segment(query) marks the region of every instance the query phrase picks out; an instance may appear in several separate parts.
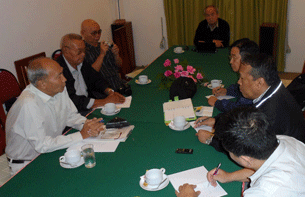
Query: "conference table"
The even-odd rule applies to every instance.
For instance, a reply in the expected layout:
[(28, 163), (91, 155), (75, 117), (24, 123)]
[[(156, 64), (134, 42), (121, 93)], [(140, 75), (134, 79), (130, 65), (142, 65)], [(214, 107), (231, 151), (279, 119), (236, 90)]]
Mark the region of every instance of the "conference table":
[[(116, 116), (106, 116), (101, 114), (99, 108), (92, 112), (87, 118), (103, 117), (106, 122), (116, 117), (126, 118), (130, 124), (136, 126), (125, 142), (121, 142), (114, 153), (96, 153), (96, 167), (89, 169), (83, 165), (77, 168), (71, 169), (62, 168), (59, 163), (59, 157), (65, 154), (66, 149), (40, 155), (20, 172), (0, 188), (0, 196), (44, 196), (90, 196), (101, 197), (105, 196), (124, 197), (175, 197), (175, 191), (171, 184), (159, 191), (146, 191), (139, 186), (140, 176), (144, 175), (147, 169), (158, 168), (165, 168), (167, 175), (202, 166), (210, 170), (214, 168), (221, 162), (221, 169), (230, 172), (242, 169), (225, 154), (218, 152), (212, 147), (201, 143), (195, 135), (196, 131), (191, 127), (183, 131), (174, 131), (164, 124), (163, 103), (169, 101), (169, 90), (159, 90), (160, 80), (156, 78), (158, 74), (165, 71), (163, 64), (166, 59), (173, 61), (176, 57), (181, 61), (185, 59), (194, 67), (201, 68), (208, 80), (221, 79), (225, 87), (237, 82), (239, 76), (233, 72), (229, 64), (229, 48), (221, 48), (214, 54), (203, 54), (194, 52), (191, 45), (189, 50), (181, 54), (173, 53), (174, 46), (166, 51), (149, 65), (141, 74), (147, 75), (152, 82), (146, 85), (135, 84), (135, 79), (129, 82), (132, 89), (132, 102), (130, 108), (123, 108)], [(198, 84), (197, 92), (192, 100), (194, 106), (209, 106), (205, 95), (211, 95), (212, 90)], [(219, 184), (225, 189), (229, 196), (240, 196), (242, 183), (238, 182)], [(178, 148), (193, 148), (193, 154), (178, 154), (174, 152)], [(213, 116), (220, 112), (214, 109)]]

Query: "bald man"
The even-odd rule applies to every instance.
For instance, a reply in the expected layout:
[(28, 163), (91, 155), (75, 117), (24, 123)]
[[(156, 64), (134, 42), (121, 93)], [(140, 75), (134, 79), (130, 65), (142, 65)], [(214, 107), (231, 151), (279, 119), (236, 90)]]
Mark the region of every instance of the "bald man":
[[(11, 171), (11, 176), (16, 173), (41, 153), (45, 153), (66, 148), (77, 142), (79, 142), (86, 138), (93, 136), (97, 136), (103, 129), (103, 124), (97, 119), (88, 120), (79, 114), (75, 106), (69, 97), (65, 85), (66, 79), (63, 75), (63, 68), (56, 62), (48, 58), (40, 58), (33, 61), (28, 67), (27, 72), (30, 83), (21, 94), (8, 113), (6, 124), (6, 154)], [(65, 136), (61, 135), (66, 126), (80, 130), (80, 132), (73, 133)]]
[(115, 44), (110, 46), (103, 41), (99, 42), (101, 35), (102, 31), (98, 23), (91, 19), (87, 19), (82, 22), (81, 27), (81, 34), (85, 42), (86, 50), (85, 62), (93, 67), (96, 71), (100, 72), (104, 79), (106, 79), (111, 88), (118, 91), (121, 86), (125, 81), (120, 78), (119, 73), (119, 69), (122, 63), (122, 60), (119, 55), (119, 48)]

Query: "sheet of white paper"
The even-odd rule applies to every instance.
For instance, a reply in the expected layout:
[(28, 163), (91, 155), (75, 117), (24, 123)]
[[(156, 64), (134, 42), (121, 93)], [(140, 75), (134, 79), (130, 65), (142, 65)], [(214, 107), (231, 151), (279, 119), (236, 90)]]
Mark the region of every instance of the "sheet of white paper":
[(125, 97), (125, 102), (121, 104), (116, 104), (117, 107), (122, 108), (130, 108), (131, 103), (132, 99), (132, 96), (127, 96), (129, 97)]
[[(212, 116), (214, 107), (210, 106), (198, 106), (200, 107), (195, 107), (194, 110), (195, 108), (196, 114), (196, 116), (207, 116), (211, 117)], [(196, 111), (197, 109), (201, 109), (198, 111)]]
[(89, 143), (94, 145), (94, 152), (115, 152), (115, 151), (118, 146), (120, 142), (119, 141), (103, 142), (93, 142), (84, 140), (78, 143), (73, 145), (67, 149), (67, 151), (72, 150), (80, 150), (81, 152), (81, 147), (84, 145)]
[(195, 124), (195, 121), (191, 121), (193, 122), (189, 122), (190, 124), (196, 131), (197, 132), (200, 130), (206, 130), (210, 132), (212, 132), (212, 130), (213, 128), (209, 126), (203, 125), (199, 126), (201, 127), (194, 128)]
[(165, 121), (169, 121), (174, 119), (177, 116), (183, 116), (186, 118), (194, 118), (195, 116), (195, 115), (192, 102), (191, 99), (184, 99), (182, 100), (169, 102), (163, 103), (163, 110), (165, 114)]
[(207, 197), (205, 196), (211, 197), (222, 196), (227, 195), (226, 191), (217, 183), (216, 187), (211, 186), (208, 181), (206, 175), (207, 177), (207, 172), (208, 172), (204, 166), (200, 166), (202, 167), (199, 167), (188, 170), (170, 175), (168, 176), (170, 181), (174, 188), (178, 191), (179, 187), (180, 186), (186, 183), (192, 184), (197, 186), (194, 191), (199, 191), (202, 193), (198, 196), (200, 197)]
[[(236, 97), (230, 96), (226, 96), (228, 95), (224, 96), (221, 96), (215, 97), (219, 100), (227, 99), (227, 100), (235, 98)], [(209, 95), (205, 97), (208, 99), (212, 96), (215, 96), (213, 95)]]

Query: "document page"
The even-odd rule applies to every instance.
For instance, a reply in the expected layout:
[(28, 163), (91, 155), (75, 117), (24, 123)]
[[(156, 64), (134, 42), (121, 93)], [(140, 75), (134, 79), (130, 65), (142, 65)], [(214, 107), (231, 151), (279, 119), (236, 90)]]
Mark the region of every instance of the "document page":
[(192, 102), (190, 98), (189, 99), (185, 99), (177, 101), (167, 102), (163, 104), (163, 110), (165, 114), (165, 121), (169, 121), (173, 120), (176, 116), (183, 116), (187, 119), (189, 118), (193, 119), (195, 116), (195, 115)]

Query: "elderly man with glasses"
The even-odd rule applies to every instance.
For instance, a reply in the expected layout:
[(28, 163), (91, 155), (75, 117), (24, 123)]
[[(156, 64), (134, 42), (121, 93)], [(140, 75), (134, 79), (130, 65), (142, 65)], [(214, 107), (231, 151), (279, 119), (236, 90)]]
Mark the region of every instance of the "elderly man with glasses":
[(119, 49), (116, 44), (110, 45), (104, 41), (99, 42), (101, 35), (102, 31), (98, 23), (91, 19), (87, 19), (82, 22), (81, 27), (81, 34), (85, 42), (86, 50), (85, 60), (84, 60), (87, 64), (92, 66), (96, 71), (100, 72), (104, 79), (106, 79), (111, 88), (115, 91), (118, 91), (121, 86), (125, 81), (121, 79), (118, 72), (120, 67), (122, 63), (122, 60), (119, 55)]

